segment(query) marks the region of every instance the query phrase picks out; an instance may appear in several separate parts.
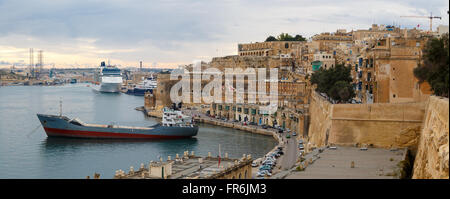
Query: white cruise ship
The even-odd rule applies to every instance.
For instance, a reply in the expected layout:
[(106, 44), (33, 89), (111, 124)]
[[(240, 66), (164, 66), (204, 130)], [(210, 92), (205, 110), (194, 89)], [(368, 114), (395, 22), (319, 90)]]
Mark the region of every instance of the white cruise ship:
[(104, 62), (102, 62), (100, 66), (97, 70), (94, 75), (94, 80), (96, 85), (92, 88), (100, 92), (115, 93), (119, 93), (123, 82), (122, 77), (121, 71), (118, 67), (108, 65), (107, 67)]

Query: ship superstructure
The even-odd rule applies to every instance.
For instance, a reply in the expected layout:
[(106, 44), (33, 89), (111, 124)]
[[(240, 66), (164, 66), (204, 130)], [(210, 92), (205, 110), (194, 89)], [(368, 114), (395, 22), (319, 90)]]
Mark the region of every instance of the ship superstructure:
[(109, 65), (107, 67), (103, 61), (100, 66), (94, 74), (94, 81), (96, 85), (93, 88), (100, 92), (117, 93), (119, 92), (123, 82), (121, 70), (119, 68)]
[(153, 92), (157, 87), (157, 82), (156, 78), (153, 77), (153, 73), (150, 77), (145, 78), (133, 88), (129, 89), (128, 88), (127, 94), (137, 95), (140, 96), (144, 96), (146, 91), (147, 92), (153, 93)]

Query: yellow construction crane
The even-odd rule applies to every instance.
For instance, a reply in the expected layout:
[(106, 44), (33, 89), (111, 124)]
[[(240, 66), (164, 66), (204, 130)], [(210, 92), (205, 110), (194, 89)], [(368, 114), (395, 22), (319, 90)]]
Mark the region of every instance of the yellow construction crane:
[(432, 20), (435, 19), (442, 19), (442, 17), (437, 16), (433, 16), (431, 12), (430, 15), (431, 16), (399, 16), (402, 17), (417, 18), (426, 18), (430, 19), (430, 32), (432, 32)]

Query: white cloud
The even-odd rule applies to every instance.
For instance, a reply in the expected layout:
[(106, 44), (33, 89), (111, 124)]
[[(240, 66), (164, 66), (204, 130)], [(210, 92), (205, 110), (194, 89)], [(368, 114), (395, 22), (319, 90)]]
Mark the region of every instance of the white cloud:
[[(148, 0), (122, 1), (101, 0), (93, 1), (55, 1), (51, 0), (27, 1), (2, 0), (0, 4), (0, 53), (0, 60), (4, 63), (15, 63), (21, 60), (28, 60), (28, 48), (43, 49), (46, 63), (89, 65), (95, 66), (102, 60), (110, 59), (120, 64), (137, 66), (141, 59), (146, 63), (156, 63), (163, 66), (170, 66), (181, 63), (189, 63), (195, 59), (208, 60), (212, 57), (236, 54), (237, 43), (262, 41), (269, 35), (277, 35), (282, 32), (293, 34), (301, 34), (308, 37), (321, 32), (331, 32), (341, 27), (348, 30), (367, 28), (373, 23), (386, 24), (394, 23), (413, 28), (419, 23), (423, 27), (428, 27), (428, 19), (400, 18), (401, 15), (427, 15), (432, 12), (443, 17), (441, 21), (436, 20), (432, 25), (448, 24), (448, 1), (439, 0), (419, 1), (357, 1), (343, 0), (339, 1), (287, 0), (242, 0), (208, 1), (192, 0), (146, 1)], [(18, 48), (17, 52), (10, 51)]]

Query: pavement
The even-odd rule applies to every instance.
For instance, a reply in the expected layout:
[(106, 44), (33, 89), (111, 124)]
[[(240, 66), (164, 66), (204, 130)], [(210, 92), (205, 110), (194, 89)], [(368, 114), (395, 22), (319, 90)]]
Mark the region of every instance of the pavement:
[[(321, 154), (318, 149), (304, 156), (307, 162), (311, 157), (313, 161), (304, 171), (295, 171), (295, 169), (284, 174), (283, 178), (288, 179), (388, 179), (397, 178), (395, 174), (398, 167), (397, 165), (403, 158), (405, 150), (392, 150), (377, 148), (370, 148), (366, 151), (362, 151), (355, 147), (342, 147), (338, 146), (336, 150), (332, 150), (328, 148), (324, 148)], [(351, 162), (354, 162), (354, 168), (351, 167)]]

